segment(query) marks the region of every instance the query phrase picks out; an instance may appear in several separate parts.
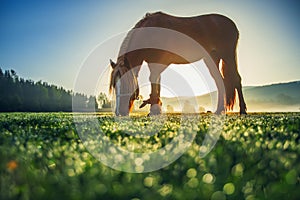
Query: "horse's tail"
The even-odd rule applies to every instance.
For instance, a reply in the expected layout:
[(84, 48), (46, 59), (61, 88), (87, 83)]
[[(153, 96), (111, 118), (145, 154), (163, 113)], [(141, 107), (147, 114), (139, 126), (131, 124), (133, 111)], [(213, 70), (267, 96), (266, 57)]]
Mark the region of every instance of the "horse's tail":
[[(230, 75), (226, 77), (226, 74), (224, 77), (224, 83), (226, 95), (226, 110), (233, 110), (234, 104), (235, 104), (236, 94), (235, 86), (234, 82), (230, 76)], [(228, 70), (224, 70), (225, 72)], [(224, 62), (223, 60), (222, 62)]]
[(237, 54), (236, 50), (238, 42), (239, 36), (239, 32), (237, 28), (233, 22), (232, 22), (234, 27), (231, 36), (231, 38), (227, 40), (231, 41), (229, 45), (226, 47), (226, 51), (221, 53), (220, 58), (221, 56), (222, 62), (222, 67), (221, 72), (223, 76), (224, 84), (226, 95), (226, 109), (229, 110), (233, 110), (236, 98), (236, 87), (238, 82), (240, 82), (240, 77), (237, 70)]
[(239, 76), (237, 70), (237, 63), (236, 56), (236, 52), (234, 49), (234, 53), (224, 58), (222, 58), (222, 74), (224, 79), (224, 84), (226, 95), (226, 109), (229, 110), (233, 110), (234, 105), (236, 101), (236, 87)]

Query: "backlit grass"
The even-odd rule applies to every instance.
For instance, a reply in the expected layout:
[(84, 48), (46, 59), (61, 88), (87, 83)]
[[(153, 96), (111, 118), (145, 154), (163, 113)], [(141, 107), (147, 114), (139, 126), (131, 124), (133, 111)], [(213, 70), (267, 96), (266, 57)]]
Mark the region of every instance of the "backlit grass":
[[(83, 143), (87, 142), (97, 148), (97, 141), (82, 141), (78, 135), (73, 120), (72, 114), (64, 113), (1, 113), (0, 118), (0, 164), (1, 186), (0, 199), (167, 199), (297, 199), (300, 195), (300, 144), (300, 113), (294, 113), (259, 113), (241, 117), (233, 114), (225, 117), (221, 135), (214, 149), (204, 158), (199, 158), (199, 150), (210, 124), (211, 115), (190, 116), (198, 120), (182, 121), (181, 115), (170, 115), (164, 116), (164, 121), (152, 121), (145, 117), (133, 116), (134, 120), (129, 125), (118, 123), (111, 115), (103, 114), (97, 115), (99, 126), (105, 135), (111, 142), (130, 151), (143, 152), (150, 152), (162, 148), (178, 135), (182, 127), (186, 128), (184, 137), (189, 134), (196, 133), (194, 142), (180, 158), (167, 167), (154, 172), (137, 174), (123, 172), (114, 170), (104, 165), (92, 156), (87, 150)], [(138, 130), (144, 125), (146, 131), (150, 132), (143, 135)], [(86, 134), (96, 134), (86, 125)], [(86, 122), (87, 116), (78, 114), (82, 120), (82, 124)], [(126, 134), (127, 130), (131, 130), (131, 135)], [(151, 132), (152, 127), (157, 130)]]

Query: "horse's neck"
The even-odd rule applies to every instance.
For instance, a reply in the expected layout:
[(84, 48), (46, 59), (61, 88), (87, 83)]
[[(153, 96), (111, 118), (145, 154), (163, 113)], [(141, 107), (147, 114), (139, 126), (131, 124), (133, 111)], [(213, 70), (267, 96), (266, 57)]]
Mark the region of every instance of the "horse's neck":
[[(136, 75), (134, 76), (138, 77), (138, 74), (141, 68), (142, 62), (144, 61), (139, 61), (135, 59), (130, 59), (132, 58), (131, 56), (127, 56), (127, 59), (130, 65), (131, 70), (130, 68), (131, 71), (132, 69), (133, 75)], [(120, 63), (125, 63), (125, 56), (123, 55), (119, 57), (118, 56), (117, 62)]]
[(141, 65), (139, 65), (137, 66), (133, 68), (132, 67), (133, 73), (137, 78), (139, 73), (139, 72), (141, 68)]

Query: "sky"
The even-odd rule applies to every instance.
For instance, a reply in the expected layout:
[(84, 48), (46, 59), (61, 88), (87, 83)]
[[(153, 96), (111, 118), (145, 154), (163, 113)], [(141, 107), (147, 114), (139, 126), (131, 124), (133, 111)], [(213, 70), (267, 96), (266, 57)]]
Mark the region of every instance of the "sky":
[[(300, 7), (298, 1), (284, 0), (267, 1), (255, 0), (250, 1), (230, 0), (190, 0), (185, 1), (179, 0), (133, 0), (123, 1), (119, 0), (103, 1), (29, 1), (0, 0), (0, 66), (2, 70), (14, 69), (19, 76), (36, 81), (42, 80), (69, 89), (73, 89), (85, 63), (95, 49), (100, 48), (102, 44), (129, 31), (147, 12), (162, 11), (166, 13), (178, 16), (193, 16), (211, 13), (219, 13), (227, 16), (235, 22), (240, 32), (240, 37), (238, 45), (238, 68), (242, 78), (242, 84), (246, 86), (253, 85), (262, 85), (281, 82), (287, 82), (300, 79), (300, 36), (300, 11)], [(193, 71), (191, 67), (186, 66), (177, 72), (175, 67), (171, 67), (162, 77), (164, 83), (171, 82), (172, 73), (179, 74), (190, 80), (187, 76), (192, 75)], [(117, 41), (110, 51), (112, 60), (116, 60), (119, 48)], [(202, 72), (202, 86), (210, 84), (204, 68)], [(98, 80), (98, 87), (106, 87), (102, 80)], [(141, 77), (145, 77), (147, 69), (143, 68)], [(106, 63), (99, 67), (106, 68), (109, 61), (108, 57)], [(165, 95), (172, 90), (164, 90)], [(108, 71), (104, 75), (107, 81)]]

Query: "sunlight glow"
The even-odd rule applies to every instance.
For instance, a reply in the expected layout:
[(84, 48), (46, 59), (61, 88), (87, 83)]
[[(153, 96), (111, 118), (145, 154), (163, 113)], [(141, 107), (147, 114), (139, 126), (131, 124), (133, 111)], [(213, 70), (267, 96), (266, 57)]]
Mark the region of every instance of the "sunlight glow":
[[(192, 64), (170, 65), (161, 75), (161, 97), (192, 96), (197, 96), (209, 93), (216, 90), (216, 87), (214, 81), (211, 76), (206, 66), (202, 60)], [(147, 63), (144, 62), (139, 73), (138, 80), (140, 87), (140, 94), (144, 97), (148, 97), (151, 91), (151, 84), (149, 80), (150, 72)]]

